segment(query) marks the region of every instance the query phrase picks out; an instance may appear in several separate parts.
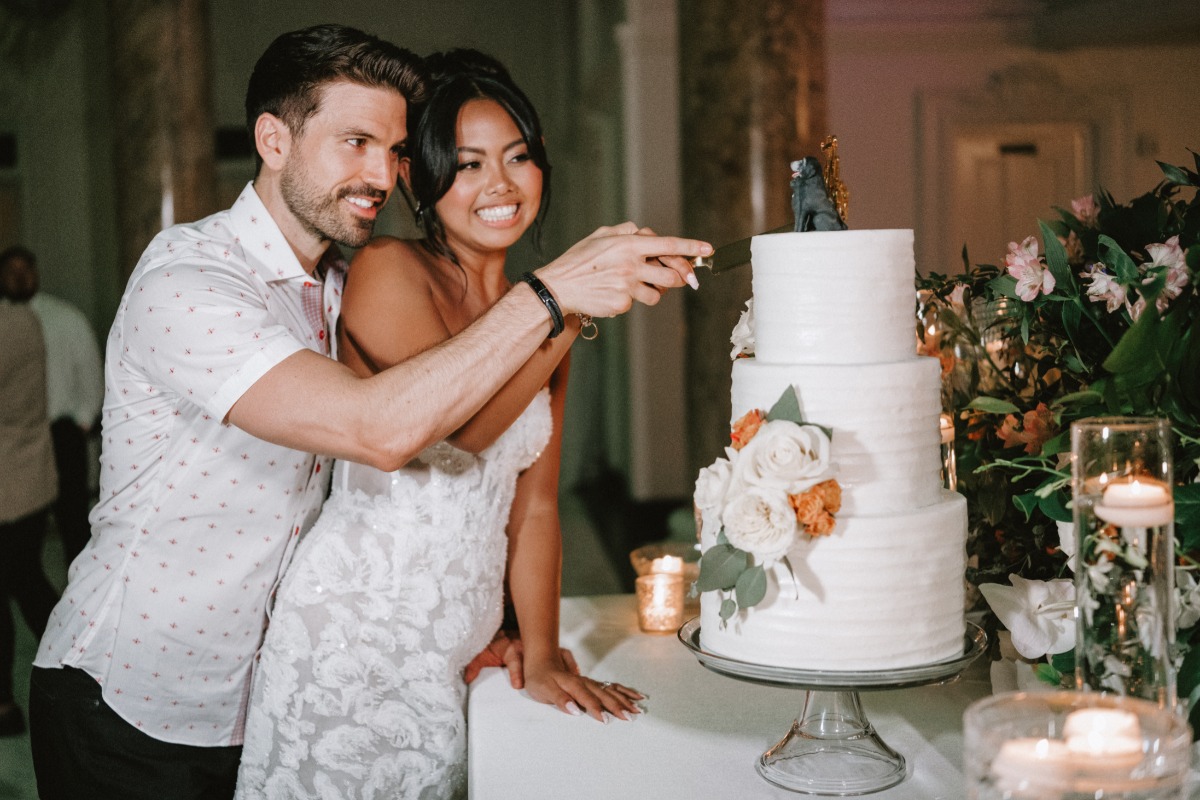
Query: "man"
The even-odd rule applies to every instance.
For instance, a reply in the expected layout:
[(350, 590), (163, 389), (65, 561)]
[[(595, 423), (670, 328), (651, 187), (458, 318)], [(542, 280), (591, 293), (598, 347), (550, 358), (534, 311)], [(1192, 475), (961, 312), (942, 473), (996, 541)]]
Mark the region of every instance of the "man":
[(66, 301), (41, 291), (36, 255), (22, 246), (13, 246), (0, 253), (0, 293), (16, 303), (28, 302), (40, 322), (45, 342), (48, 407), (58, 479), (58, 497), (53, 506), (54, 519), (63, 543), (65, 561), (68, 566), (90, 538), (88, 518), (91, 495), (88, 454), (88, 436), (99, 415), (103, 398), (102, 364), (95, 336), (89, 322), (82, 312)]
[(15, 653), (15, 628), (10, 600), (15, 600), (30, 631), (40, 637), (58, 595), (46, 577), (41, 559), (48, 513), (56, 491), (54, 456), (46, 410), (46, 355), (39, 321), (29, 306), (0, 300), (0, 328), (6, 340), (0, 351), (0, 464), (9, 465), (0, 484), (0, 737), (20, 735), (25, 729), (25, 720), (13, 696), (13, 676)]
[(247, 91), (247, 119), (261, 163), (257, 177), (228, 212), (162, 232), (147, 249), (128, 284), (108, 341), (101, 466), (101, 501), (92, 514), (93, 535), (46, 630), (31, 681), (31, 729), (41, 797), (215, 798), (233, 794), (251, 662), (262, 637), (269, 598), (297, 538), (320, 512), (333, 456), (392, 470), (461, 426), (561, 325), (561, 314), (615, 315), (635, 300), (653, 304), (664, 290), (693, 280), (686, 259), (712, 251), (704, 242), (642, 235), (632, 223), (598, 231), (537, 272), (543, 292), (521, 282), (463, 334), (366, 380), (329, 358), (338, 309), (341, 266), (331, 242), (357, 247), (368, 241), (377, 214), (393, 190), (404, 149), (407, 103), (420, 101), (424, 85), (418, 59), (405, 50), (342, 26), (320, 26), (279, 36), (258, 61)]

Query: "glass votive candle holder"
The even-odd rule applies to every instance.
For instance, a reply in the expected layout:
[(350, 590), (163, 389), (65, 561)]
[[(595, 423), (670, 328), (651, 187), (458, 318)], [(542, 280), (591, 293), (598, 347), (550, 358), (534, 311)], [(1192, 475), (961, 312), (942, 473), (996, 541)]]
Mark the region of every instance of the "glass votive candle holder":
[(638, 577), (635, 583), (639, 625), (642, 630), (648, 632), (675, 632), (683, 624), (684, 604), (684, 579), (680, 574), (656, 573)]
[(698, 546), (695, 542), (665, 541), (645, 545), (630, 552), (630, 560), (637, 576), (641, 576), (660, 573), (680, 575), (683, 579), (684, 603), (687, 608), (699, 607), (699, 597), (692, 592), (692, 587), (699, 576), (699, 561), (701, 554)]
[(1185, 800), (1192, 739), (1186, 719), (1147, 700), (1082, 691), (1006, 693), (975, 701), (964, 714), (964, 769), (969, 800)]

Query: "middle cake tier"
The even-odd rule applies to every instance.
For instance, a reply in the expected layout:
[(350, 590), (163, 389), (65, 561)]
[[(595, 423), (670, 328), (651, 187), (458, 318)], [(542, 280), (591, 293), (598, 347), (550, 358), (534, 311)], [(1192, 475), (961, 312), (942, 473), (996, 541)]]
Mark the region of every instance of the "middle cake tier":
[(917, 356), (893, 363), (840, 365), (763, 364), (752, 358), (738, 358), (732, 366), (732, 417), (735, 421), (751, 409), (769, 410), (788, 386), (794, 386), (805, 421), (832, 429), (831, 454), (843, 492), (843, 511), (848, 514), (873, 515), (924, 507), (939, 502), (941, 489), (940, 416), (940, 364), (936, 359)]

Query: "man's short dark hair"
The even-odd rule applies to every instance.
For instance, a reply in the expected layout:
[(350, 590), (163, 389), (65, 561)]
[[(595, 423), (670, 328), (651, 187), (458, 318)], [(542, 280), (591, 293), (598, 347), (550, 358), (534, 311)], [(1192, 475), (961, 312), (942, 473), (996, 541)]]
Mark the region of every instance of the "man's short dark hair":
[(17, 259), (21, 259), (26, 261), (31, 265), (36, 267), (37, 263), (36, 255), (32, 251), (25, 247), (20, 245), (13, 245), (0, 252), (0, 267), (6, 265), (10, 260)]
[[(249, 81), (245, 102), (248, 133), (253, 141), (255, 124), (261, 114), (269, 113), (281, 119), (293, 135), (300, 135), (306, 121), (318, 111), (324, 85), (337, 81), (346, 81), (374, 88), (389, 88), (401, 93), (411, 108), (423, 102), (425, 95), (425, 72), (420, 58), (410, 51), (356, 29), (336, 24), (324, 24), (282, 34), (273, 41), (257, 62)], [(255, 147), (256, 166), (262, 165)]]

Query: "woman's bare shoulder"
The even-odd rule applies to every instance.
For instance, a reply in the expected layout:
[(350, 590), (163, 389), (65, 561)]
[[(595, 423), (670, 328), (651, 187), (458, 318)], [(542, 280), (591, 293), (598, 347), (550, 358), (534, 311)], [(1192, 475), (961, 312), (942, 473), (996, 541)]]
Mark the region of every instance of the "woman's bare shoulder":
[(389, 278), (395, 280), (418, 280), (427, 283), (430, 277), (431, 257), (418, 240), (406, 240), (388, 236), (381, 236), (373, 239), (356, 253), (351, 263), (351, 275), (369, 274), (373, 279)]

